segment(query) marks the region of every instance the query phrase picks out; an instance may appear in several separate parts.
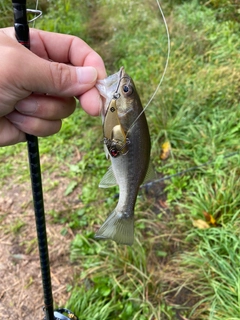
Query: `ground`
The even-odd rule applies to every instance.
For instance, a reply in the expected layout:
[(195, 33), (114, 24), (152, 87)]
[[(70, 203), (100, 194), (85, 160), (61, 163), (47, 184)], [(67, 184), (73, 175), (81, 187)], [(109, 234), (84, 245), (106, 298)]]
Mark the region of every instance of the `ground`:
[[(43, 299), (41, 275), (36, 236), (34, 213), (32, 206), (30, 181), (13, 186), (10, 180), (0, 191), (0, 254), (1, 258), (0, 265), (0, 310), (1, 318), (12, 320), (12, 319), (31, 320), (43, 319), (44, 315), (43, 310)], [(63, 307), (69, 296), (67, 289), (68, 285), (72, 285), (75, 266), (70, 263), (69, 256), (69, 250), (70, 244), (74, 236), (71, 230), (65, 228), (64, 236), (61, 233), (63, 226), (58, 224), (53, 224), (49, 216), (47, 219), (47, 228), (49, 247), (53, 293), (55, 305)], [(50, 190), (44, 194), (45, 206), (46, 211), (53, 210), (58, 206), (58, 210), (63, 209), (73, 201), (76, 206), (77, 193), (72, 193), (71, 196), (64, 199), (63, 194), (68, 184), (68, 180), (60, 177), (51, 177), (53, 180), (57, 178), (59, 183), (57, 188)], [(11, 184), (11, 188), (7, 187)]]

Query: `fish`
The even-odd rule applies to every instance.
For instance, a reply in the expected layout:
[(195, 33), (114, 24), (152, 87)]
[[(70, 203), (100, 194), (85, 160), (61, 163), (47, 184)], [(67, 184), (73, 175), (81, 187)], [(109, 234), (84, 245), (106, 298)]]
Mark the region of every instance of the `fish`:
[(118, 72), (104, 79), (97, 82), (96, 86), (105, 101), (102, 110), (103, 134), (104, 149), (107, 157), (111, 161), (111, 165), (99, 184), (100, 188), (107, 188), (115, 185), (119, 185), (119, 198), (116, 207), (108, 217), (95, 235), (95, 239), (110, 239), (119, 244), (132, 245), (134, 241), (134, 210), (139, 188), (148, 175), (149, 170), (151, 145), (150, 136), (148, 125), (141, 101), (133, 81), (131, 77), (126, 73), (122, 66)]

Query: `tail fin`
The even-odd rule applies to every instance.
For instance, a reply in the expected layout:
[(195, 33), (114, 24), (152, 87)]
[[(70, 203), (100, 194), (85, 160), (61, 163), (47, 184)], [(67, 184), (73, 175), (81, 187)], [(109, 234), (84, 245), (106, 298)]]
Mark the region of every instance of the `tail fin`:
[(121, 244), (132, 245), (134, 240), (134, 216), (132, 212), (132, 214), (128, 214), (120, 211), (114, 210), (106, 220), (104, 223), (97, 232), (95, 236), (95, 238), (100, 239), (111, 239), (115, 241), (116, 243)]

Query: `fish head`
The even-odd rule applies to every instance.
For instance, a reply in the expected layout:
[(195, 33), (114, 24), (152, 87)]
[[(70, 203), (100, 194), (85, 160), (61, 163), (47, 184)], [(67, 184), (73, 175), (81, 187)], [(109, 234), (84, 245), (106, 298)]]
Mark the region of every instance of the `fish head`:
[(103, 99), (103, 107), (101, 111), (103, 123), (107, 114), (114, 104), (117, 108), (119, 112), (124, 114), (126, 112), (130, 109), (132, 109), (132, 105), (135, 100), (140, 101), (138, 94), (132, 79), (125, 71), (122, 66), (118, 72), (102, 80), (97, 80), (96, 87)]
[(134, 114), (134, 106), (138, 104), (139, 98), (133, 82), (130, 76), (126, 74), (123, 67), (122, 67), (118, 73), (118, 80), (116, 83), (115, 91), (112, 94), (112, 98), (110, 101), (104, 116), (103, 124), (104, 142), (110, 155), (113, 157), (117, 157), (122, 154), (126, 154), (128, 152), (128, 148), (129, 140), (127, 136), (128, 134), (128, 130), (134, 120), (133, 116)]
[(122, 66), (118, 72), (104, 79), (97, 82), (96, 86), (100, 93), (104, 99), (104, 105), (102, 111), (103, 132), (104, 138), (104, 147), (107, 158), (111, 155), (113, 157), (117, 157), (128, 152), (130, 128), (131, 128), (134, 122), (142, 111), (143, 110), (142, 105), (133, 81), (131, 77), (126, 72)]
[(125, 116), (127, 113), (131, 112), (136, 104), (137, 103), (135, 102), (140, 100), (133, 81), (131, 77), (126, 73), (123, 67), (122, 66), (118, 74), (118, 82), (116, 88), (116, 90), (113, 95), (113, 100), (116, 100), (116, 107), (118, 112), (118, 116), (121, 117)]

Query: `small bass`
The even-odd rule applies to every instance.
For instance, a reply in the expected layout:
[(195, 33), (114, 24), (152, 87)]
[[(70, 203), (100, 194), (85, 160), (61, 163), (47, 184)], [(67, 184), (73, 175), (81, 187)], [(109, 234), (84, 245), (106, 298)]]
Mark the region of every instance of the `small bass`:
[(136, 200), (140, 185), (142, 184), (147, 174), (149, 165), (151, 144), (149, 131), (147, 122), (140, 99), (132, 79), (127, 75), (122, 67), (119, 72), (110, 76), (103, 80), (98, 81), (96, 86), (100, 93), (105, 99), (104, 106), (102, 112), (104, 143), (104, 148), (107, 156), (111, 161), (111, 165), (98, 186), (104, 188), (119, 185), (119, 200), (116, 207), (97, 232), (95, 237), (99, 239), (111, 239), (120, 244), (132, 245), (134, 240), (134, 209)]

